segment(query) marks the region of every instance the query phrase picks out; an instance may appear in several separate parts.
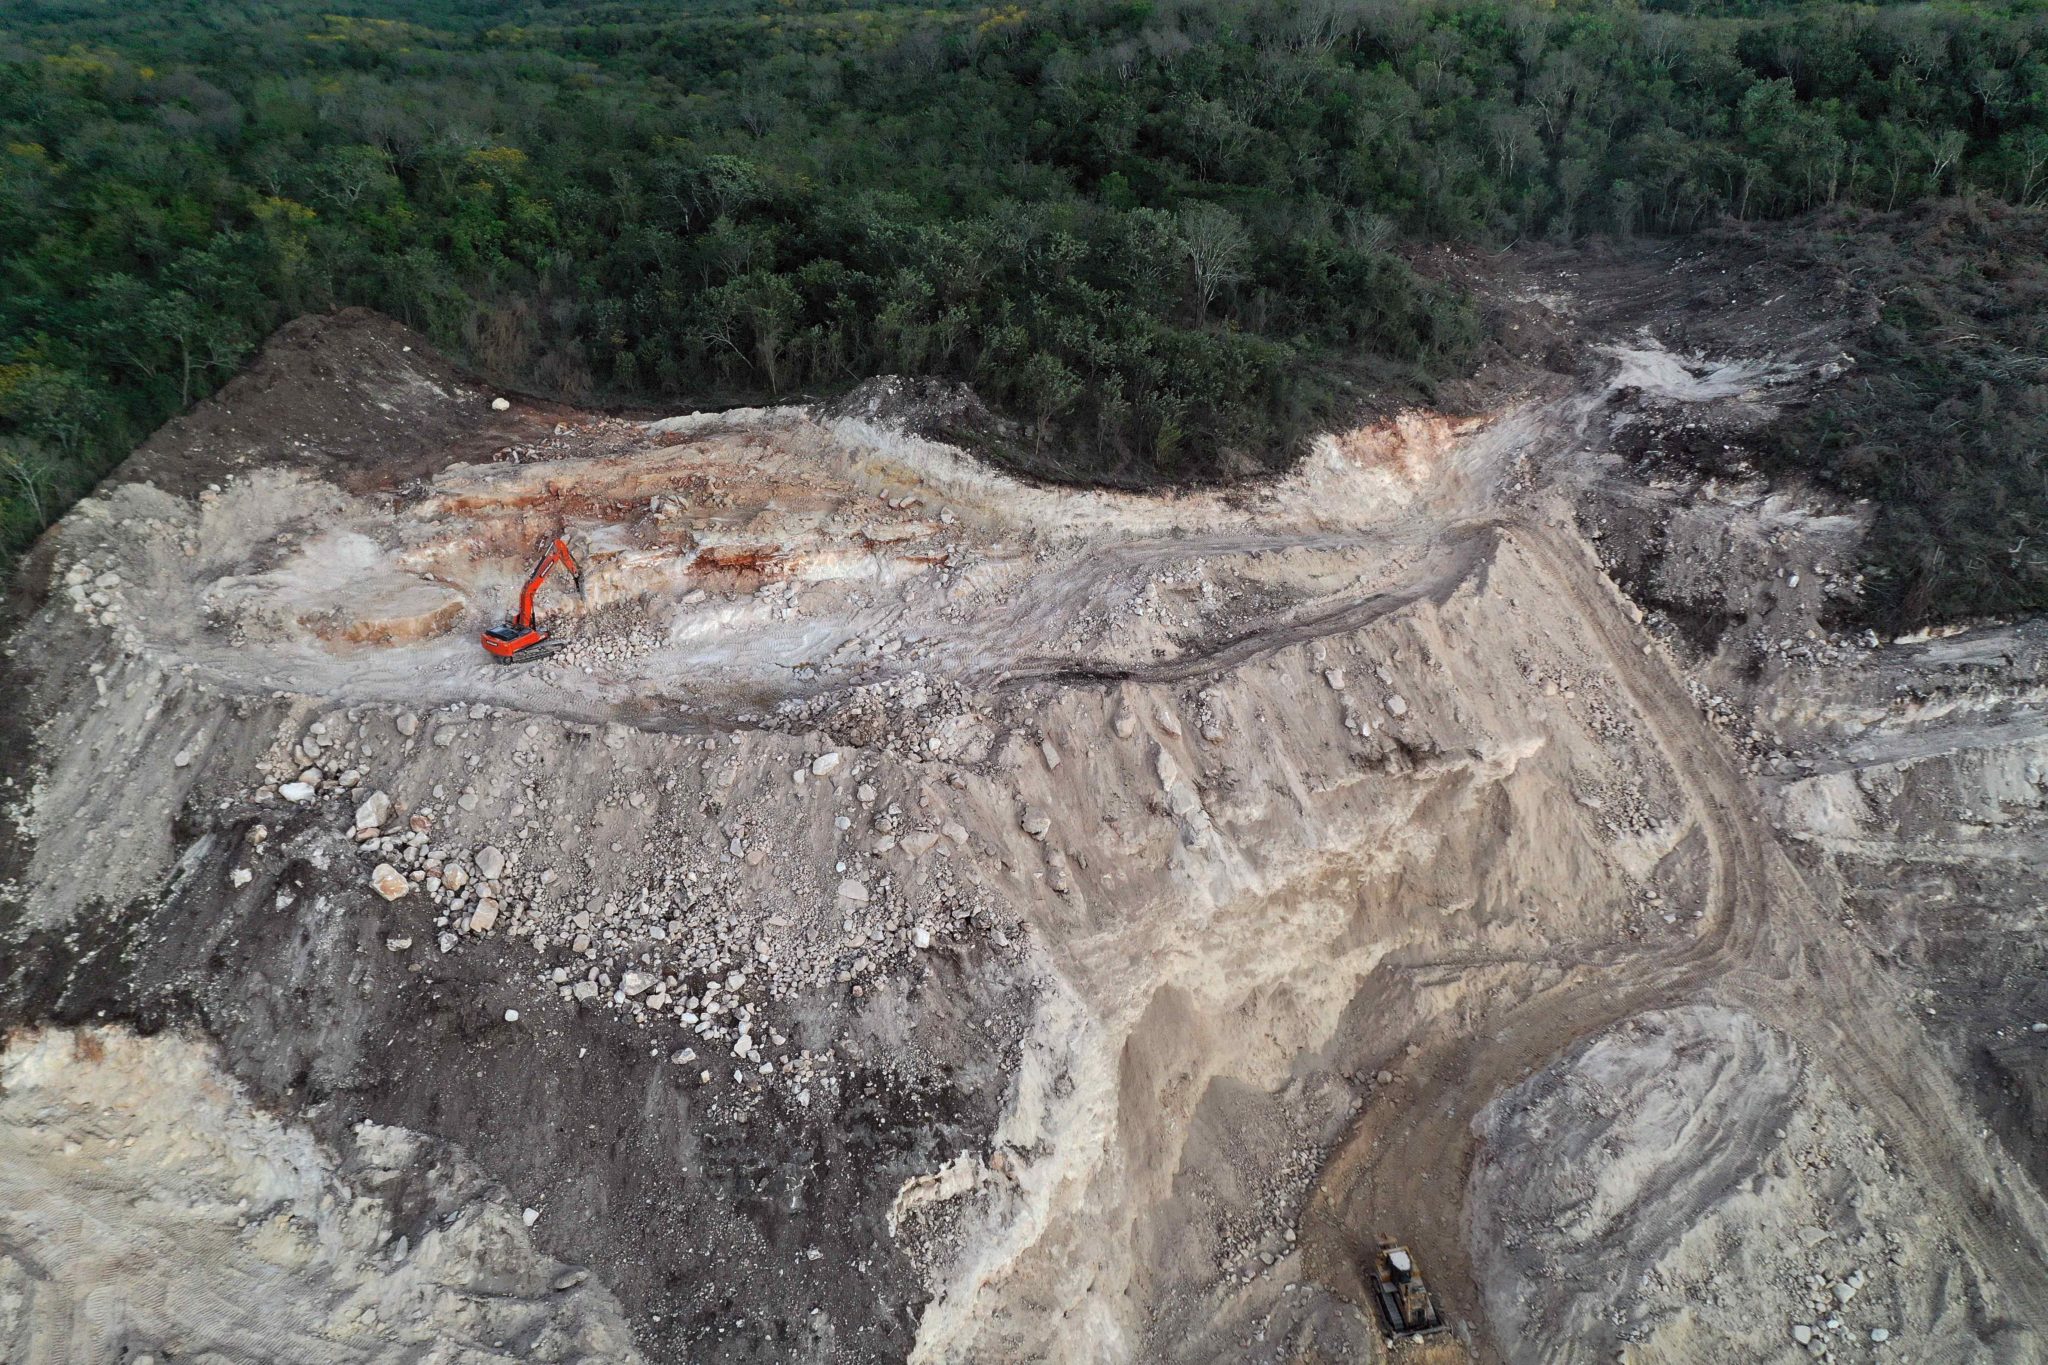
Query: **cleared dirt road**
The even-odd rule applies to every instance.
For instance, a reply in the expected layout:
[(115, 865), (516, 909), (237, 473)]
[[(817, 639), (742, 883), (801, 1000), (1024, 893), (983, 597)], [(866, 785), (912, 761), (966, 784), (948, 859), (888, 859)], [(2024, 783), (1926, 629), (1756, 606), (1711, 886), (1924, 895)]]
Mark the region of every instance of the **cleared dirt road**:
[(1479, 1152), (1474, 1116), (1503, 1091), (1611, 1026), (1643, 1012), (1705, 997), (1738, 1002), (1798, 1041), (1846, 1089), (1953, 1220), (1953, 1233), (1983, 1277), (1959, 1263), (1958, 1270), (1991, 1309), (1984, 1336), (1997, 1339), (2000, 1319), (2037, 1324), (2048, 1314), (2048, 1258), (2043, 1255), (2044, 1208), (2038, 1194), (2011, 1164), (1986, 1158), (1967, 1111), (1898, 994), (1837, 928), (1774, 839), (1746, 775), (1637, 627), (1599, 568), (1571, 538), (1539, 522), (1521, 520), (1502, 531), (1509, 551), (1529, 554), (1556, 585), (1558, 609), (1587, 628), (1670, 766), (1689, 782), (1693, 816), (1711, 854), (1710, 892), (1698, 937), (1678, 947), (1654, 946), (1604, 965), (1568, 965), (1549, 985), (1499, 1013), (1488, 1027), (1411, 1061), (1408, 1102), (1370, 1105), (1321, 1173), (1302, 1222), (1307, 1266), (1323, 1285), (1372, 1311), (1360, 1270), (1379, 1230), (1397, 1232), (1421, 1253), (1450, 1315), (1468, 1325), (1477, 1359), (1494, 1360), (1524, 1355), (1489, 1339), (1468, 1241), (1467, 1185)]

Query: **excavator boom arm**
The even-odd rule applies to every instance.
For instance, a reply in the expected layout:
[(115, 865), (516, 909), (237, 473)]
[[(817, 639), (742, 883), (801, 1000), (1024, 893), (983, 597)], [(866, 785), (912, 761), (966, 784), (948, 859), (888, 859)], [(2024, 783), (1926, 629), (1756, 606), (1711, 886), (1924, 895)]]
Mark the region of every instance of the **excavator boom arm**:
[(573, 558), (565, 542), (558, 537), (538, 564), (522, 589), (518, 613), (514, 623), (522, 629), (532, 628), (534, 600), (538, 591), (553, 568), (559, 564), (570, 572), (580, 595), (582, 588), (580, 567)]

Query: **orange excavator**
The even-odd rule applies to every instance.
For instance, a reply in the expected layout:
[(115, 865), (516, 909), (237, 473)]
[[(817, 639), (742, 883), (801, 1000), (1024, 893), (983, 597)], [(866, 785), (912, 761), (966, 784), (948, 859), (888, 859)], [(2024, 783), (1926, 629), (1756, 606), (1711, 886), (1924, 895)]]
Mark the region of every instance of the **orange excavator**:
[(481, 636), (482, 646), (502, 664), (534, 660), (554, 653), (559, 646), (547, 646), (551, 634), (537, 628), (534, 622), (534, 601), (538, 591), (556, 566), (564, 567), (571, 576), (579, 598), (584, 593), (581, 570), (562, 538), (556, 537), (523, 586), (517, 615), (510, 621), (484, 631)]

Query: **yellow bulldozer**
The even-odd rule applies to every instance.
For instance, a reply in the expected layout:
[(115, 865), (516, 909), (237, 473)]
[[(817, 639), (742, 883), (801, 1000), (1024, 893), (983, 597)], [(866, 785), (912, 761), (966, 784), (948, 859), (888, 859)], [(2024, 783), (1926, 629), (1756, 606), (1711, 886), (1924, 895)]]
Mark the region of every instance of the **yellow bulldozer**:
[(1388, 1333), (1397, 1340), (1432, 1335), (1446, 1331), (1447, 1327), (1434, 1296), (1417, 1270), (1408, 1248), (1382, 1236), (1370, 1266), (1375, 1295)]

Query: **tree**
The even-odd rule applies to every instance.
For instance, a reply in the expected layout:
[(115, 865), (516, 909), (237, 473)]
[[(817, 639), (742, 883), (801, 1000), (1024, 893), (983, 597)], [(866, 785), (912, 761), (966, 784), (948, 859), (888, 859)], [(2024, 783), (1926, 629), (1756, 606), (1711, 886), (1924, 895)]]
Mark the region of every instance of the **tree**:
[[(713, 323), (712, 336), (746, 358), (765, 384), (769, 394), (779, 396), (783, 391), (785, 350), (803, 303), (788, 278), (757, 270), (715, 290), (706, 296), (707, 312)], [(751, 356), (738, 344), (742, 335), (750, 342)]]
[(1176, 220), (1183, 252), (1192, 275), (1197, 325), (1205, 325), (1210, 305), (1222, 288), (1243, 278), (1242, 267), (1252, 247), (1249, 237), (1237, 215), (1219, 206), (1205, 203), (1182, 208)]
[(1197, 99), (1187, 104), (1180, 119), (1195, 153), (1196, 166), (1205, 178), (1212, 178), (1223, 173), (1237, 161), (1251, 143), (1255, 130), (1225, 101), (1214, 99)]
[[(346, 302), (382, 308), (511, 381), (569, 396), (601, 377), (622, 398), (688, 394), (738, 402), (849, 384), (883, 368), (970, 379), (1077, 474), (1183, 477), (1282, 463), (1367, 373), (1408, 402), (1475, 353), (1480, 327), (1458, 281), (1424, 281), (1391, 253), (1406, 239), (1501, 245), (1528, 234), (1699, 230), (1728, 215), (1766, 220), (1840, 198), (1895, 208), (1981, 180), (2022, 205), (2048, 198), (2048, 73), (2030, 10), (1786, 5), (1559, 6), (1527, 0), (1433, 6), (1398, 0), (955, 7), (788, 5), (766, 17), (718, 6), (562, 6), (414, 5), (418, 25), (336, 17), (315, 0), (270, 0), (226, 42), (194, 6), (16, 6), (0, 51), (0, 365), (0, 434), (36, 443), (75, 486), (212, 383), (286, 315)], [(1941, 581), (1948, 594), (1969, 560), (1958, 554)]]
[(2037, 127), (2029, 127), (2007, 135), (2000, 144), (2008, 169), (2011, 201), (2024, 206), (2035, 203), (2043, 188), (2048, 186), (2048, 131)]
[(1568, 239), (1574, 234), (1577, 211), (1593, 181), (1594, 169), (1590, 161), (1583, 157), (1567, 157), (1558, 164), (1555, 175), (1558, 188), (1560, 209), (1556, 222), (1559, 234)]
[[(63, 480), (63, 468), (40, 447), (16, 443), (0, 444), (0, 491), (4, 491), (10, 514), (0, 526), (7, 539), (28, 540), (50, 524), (59, 510), (57, 499)], [(0, 539), (0, 550), (7, 548), (4, 539)]]
[(1884, 124), (1877, 129), (1878, 158), (1887, 190), (1885, 206), (1888, 211), (1896, 207), (1909, 182), (1914, 166), (1930, 157), (1931, 151), (1925, 134), (1917, 128)]
[(1641, 196), (1635, 184), (1627, 180), (1616, 180), (1610, 188), (1610, 210), (1615, 233), (1624, 238), (1631, 236), (1635, 229), (1640, 210)]
[(61, 455), (78, 455), (104, 422), (107, 412), (105, 395), (84, 372), (49, 364), (30, 361), (0, 366), (0, 429), (12, 429), (40, 445), (54, 444)]
[(209, 367), (227, 368), (237, 361), (244, 349), (229, 322), (205, 309), (193, 296), (178, 289), (152, 297), (143, 307), (142, 324), (147, 331), (169, 342), (175, 352), (180, 407), (190, 406), (195, 396), (195, 384)]
[(373, 204), (394, 192), (399, 187), (390, 170), (388, 157), (382, 149), (365, 145), (337, 147), (326, 154), (311, 173), (312, 194), (340, 209), (350, 210), (367, 197)]
[(1946, 176), (1967, 148), (1968, 140), (1964, 132), (1955, 128), (1946, 128), (1935, 137), (1931, 153), (1932, 162), (1931, 175), (1934, 188), (1939, 191)]
[(1019, 370), (1016, 385), (1029, 404), (1033, 417), (1034, 449), (1042, 449), (1055, 418), (1070, 408), (1080, 396), (1083, 387), (1079, 378), (1058, 358), (1040, 350), (1032, 354)]

